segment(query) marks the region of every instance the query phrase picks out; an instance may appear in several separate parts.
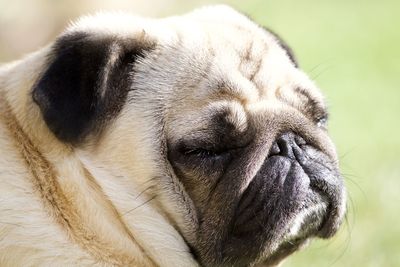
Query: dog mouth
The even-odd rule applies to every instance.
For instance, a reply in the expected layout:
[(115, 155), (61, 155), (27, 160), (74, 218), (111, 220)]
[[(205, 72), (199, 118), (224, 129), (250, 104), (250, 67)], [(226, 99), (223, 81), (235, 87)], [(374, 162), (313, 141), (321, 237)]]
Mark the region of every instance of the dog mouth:
[(313, 237), (318, 236), (318, 234), (326, 223), (327, 219), (328, 200), (321, 196), (316, 196), (316, 199), (321, 198), (321, 203), (317, 203), (300, 211), (287, 226), (286, 231), (282, 236), (282, 238), (279, 244), (276, 248), (270, 255), (263, 257), (261, 263), (256, 264), (253, 266), (260, 267), (273, 266), (277, 265), (285, 258), (299, 249), (308, 245)]
[[(189, 243), (195, 258), (204, 266), (258, 266), (273, 266), (305, 244), (313, 237), (327, 238), (336, 233), (342, 221), (345, 210), (345, 190), (335, 161), (325, 152), (293, 133), (286, 133), (277, 138), (273, 145), (269, 147), (269, 154), (254, 172), (248, 170), (249, 162), (253, 162), (254, 147), (239, 149), (232, 155), (210, 155), (200, 150), (200, 156), (183, 155), (177, 147), (170, 155), (175, 171), (197, 205), (198, 228), (195, 235)], [(244, 179), (250, 179), (245, 189), (240, 188)], [(249, 172), (252, 177), (247, 177)]]
[(282, 135), (271, 148), (270, 154), (257, 175), (243, 194), (235, 214), (235, 221), (232, 233), (242, 239), (255, 235), (262, 236), (262, 241), (258, 244), (263, 252), (258, 257), (262, 263), (254, 266), (273, 266), (289, 255), (303, 246), (313, 237), (328, 238), (337, 233), (345, 212), (345, 193), (341, 178), (335, 164), (322, 152), (307, 143), (301, 138), (292, 133)]

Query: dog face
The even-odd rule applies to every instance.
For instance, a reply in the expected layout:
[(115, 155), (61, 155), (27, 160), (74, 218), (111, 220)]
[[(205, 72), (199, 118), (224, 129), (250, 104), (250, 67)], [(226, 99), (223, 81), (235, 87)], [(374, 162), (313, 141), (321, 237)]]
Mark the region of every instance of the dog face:
[(289, 49), (277, 36), (257, 25), (244, 16), (227, 7), (213, 7), (199, 10), (184, 16), (156, 21), (105, 15), (84, 19), (73, 26), (55, 42), (45, 67), (33, 89), (33, 99), (39, 106), (46, 124), (59, 140), (82, 150), (93, 152), (93, 158), (102, 156), (107, 168), (120, 168), (131, 174), (131, 179), (138, 182), (152, 179), (156, 181), (149, 191), (156, 198), (153, 202), (182, 236), (200, 264), (207, 266), (246, 266), (258, 264), (272, 266), (297, 249), (313, 236), (328, 238), (336, 232), (344, 215), (345, 191), (338, 169), (335, 150), (326, 130), (327, 113), (321, 93), (298, 67)]

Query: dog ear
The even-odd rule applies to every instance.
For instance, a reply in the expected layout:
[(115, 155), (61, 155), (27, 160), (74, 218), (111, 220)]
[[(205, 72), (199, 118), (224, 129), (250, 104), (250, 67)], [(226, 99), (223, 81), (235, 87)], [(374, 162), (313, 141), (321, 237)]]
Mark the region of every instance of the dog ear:
[(91, 33), (74, 33), (63, 35), (54, 43), (47, 67), (33, 87), (33, 99), (39, 106), (45, 122), (53, 133), (62, 141), (74, 144), (83, 140), (88, 133), (101, 129), (102, 124), (117, 114), (123, 108), (134, 74), (133, 66), (137, 59), (146, 55), (144, 54), (155, 46), (151, 41), (124, 39), (122, 37), (98, 35)]

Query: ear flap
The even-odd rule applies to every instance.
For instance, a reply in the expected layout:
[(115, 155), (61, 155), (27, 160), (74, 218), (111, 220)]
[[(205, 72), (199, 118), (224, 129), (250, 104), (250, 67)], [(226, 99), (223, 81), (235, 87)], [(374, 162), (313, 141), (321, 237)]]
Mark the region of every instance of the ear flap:
[(72, 143), (76, 143), (82, 140), (89, 133), (96, 130), (100, 130), (104, 122), (115, 116), (122, 108), (126, 100), (134, 70), (133, 65), (138, 58), (144, 56), (145, 52), (150, 50), (154, 47), (154, 43), (136, 40), (129, 40), (113, 36), (99, 36), (87, 33), (71, 33), (61, 37), (55, 42), (48, 66), (34, 86), (32, 91), (33, 99), (39, 106), (46, 124), (61, 141)]

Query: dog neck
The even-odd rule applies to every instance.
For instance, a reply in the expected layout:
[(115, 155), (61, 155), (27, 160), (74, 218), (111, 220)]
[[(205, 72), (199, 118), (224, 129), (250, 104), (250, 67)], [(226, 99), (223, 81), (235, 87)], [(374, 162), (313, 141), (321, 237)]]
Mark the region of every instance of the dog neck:
[(30, 173), (29, 179), (42, 202), (45, 210), (59, 224), (71, 241), (77, 244), (97, 261), (119, 266), (195, 266), (196, 264), (184, 242), (174, 228), (156, 208), (146, 205), (148, 198), (129, 176), (129, 188), (126, 183), (117, 183), (115, 173), (104, 170), (102, 163), (93, 159), (94, 153), (85, 153), (61, 142), (52, 134), (43, 121), (39, 109), (32, 100), (31, 89), (38, 74), (45, 64), (45, 55), (49, 52), (45, 49), (30, 56), (23, 61), (0, 68), (0, 122), (6, 126), (10, 137)]
[[(66, 232), (69, 237), (100, 262), (109, 263), (118, 266), (151, 266), (155, 265), (150, 258), (146, 257), (138, 259), (128, 252), (115, 247), (108, 246), (109, 240), (106, 240), (96, 232), (96, 228), (93, 222), (85, 221), (82, 211), (77, 205), (82, 203), (72, 196), (79, 196), (78, 190), (70, 190), (66, 193), (65, 186), (65, 180), (60, 182), (59, 175), (59, 169), (47, 159), (24, 131), (16, 119), (8, 102), (2, 97), (0, 97), (0, 114), (2, 122), (6, 125), (7, 129), (31, 174), (31, 182), (37, 190), (40, 197), (45, 208), (49, 214)], [(140, 255), (145, 255), (144, 251), (138, 246), (132, 235), (123, 222), (119, 220), (120, 216), (115, 208), (112, 204), (105, 196), (93, 177), (82, 164), (80, 169), (83, 173), (78, 177), (84, 177), (85, 181), (80, 181), (93, 188), (89, 194), (99, 203), (101, 203), (102, 209), (108, 215), (104, 218), (114, 218), (113, 223), (114, 230), (123, 232), (140, 252)]]
[[(60, 225), (70, 239), (98, 261), (118, 266), (154, 266), (155, 264), (138, 244), (124, 223), (120, 220), (120, 216), (116, 209), (104, 194), (101, 188), (92, 176), (74, 154), (73, 148), (58, 141), (47, 128), (42, 120), (38, 109), (31, 98), (30, 89), (33, 83), (31, 79), (35, 79), (34, 68), (25, 68), (29, 63), (21, 64), (17, 62), (0, 69), (0, 122), (5, 125), (9, 135), (31, 175), (29, 179), (48, 214)], [(103, 218), (92, 218), (87, 214), (88, 209), (96, 210)], [(26, 60), (32, 59), (32, 64), (40, 68), (40, 63), (34, 60), (42, 58), (33, 55)], [(115, 233), (111, 235), (104, 234), (102, 228), (108, 228)]]

